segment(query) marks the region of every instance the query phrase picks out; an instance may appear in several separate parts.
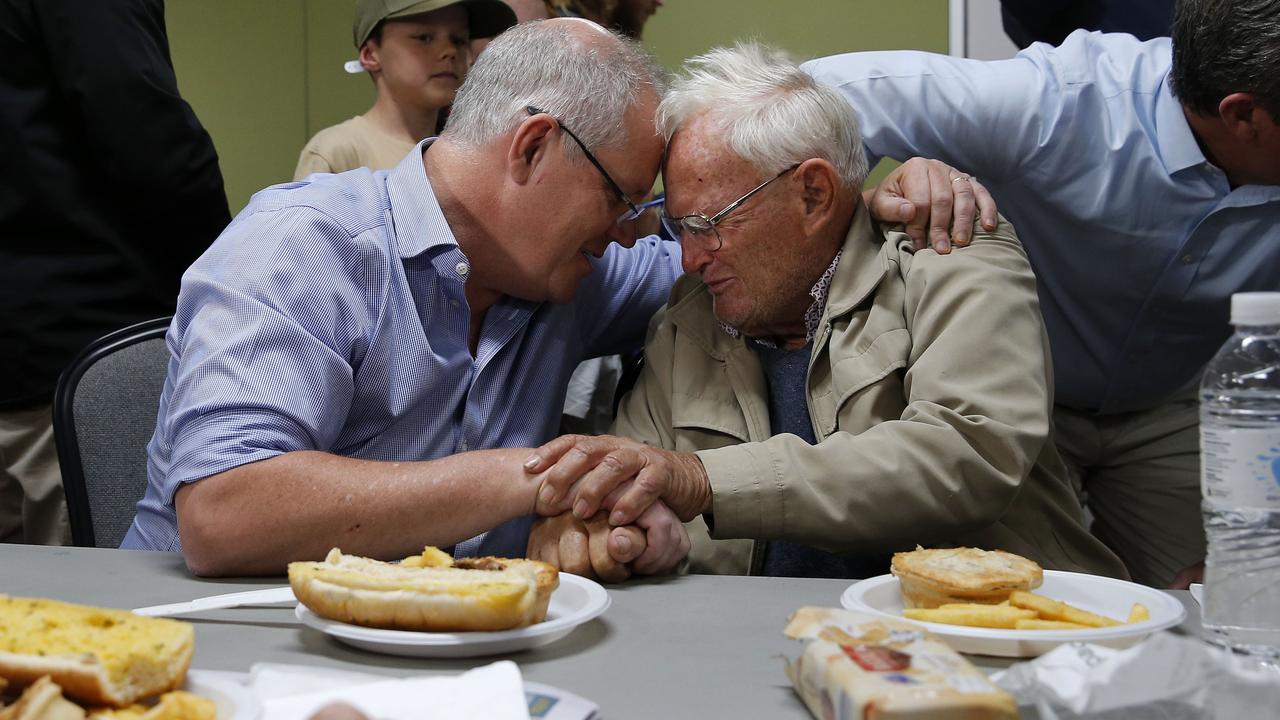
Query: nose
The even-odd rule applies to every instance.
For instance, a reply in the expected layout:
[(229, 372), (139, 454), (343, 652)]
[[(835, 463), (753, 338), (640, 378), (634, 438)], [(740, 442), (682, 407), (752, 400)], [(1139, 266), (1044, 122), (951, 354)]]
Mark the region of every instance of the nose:
[(709, 252), (701, 243), (691, 239), (688, 233), (682, 232), (679, 240), (682, 252), (682, 269), (687, 274), (700, 274), (709, 264), (713, 257), (713, 253)]

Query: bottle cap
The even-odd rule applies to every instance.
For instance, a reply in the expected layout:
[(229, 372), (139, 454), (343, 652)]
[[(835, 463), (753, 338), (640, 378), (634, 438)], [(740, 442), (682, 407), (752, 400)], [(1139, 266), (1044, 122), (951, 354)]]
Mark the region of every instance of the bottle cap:
[(1239, 326), (1280, 325), (1280, 292), (1248, 292), (1232, 294), (1231, 306), (1231, 324)]

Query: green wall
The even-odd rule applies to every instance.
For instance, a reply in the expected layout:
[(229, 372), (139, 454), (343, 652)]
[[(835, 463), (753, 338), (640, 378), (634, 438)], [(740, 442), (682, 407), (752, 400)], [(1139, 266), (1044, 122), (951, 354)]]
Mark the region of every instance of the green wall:
[[(300, 149), (314, 132), (367, 110), (374, 96), (367, 76), (345, 74), (341, 63), (356, 56), (351, 44), (352, 0), (168, 0), (166, 7), (171, 49), (181, 91), (211, 134), (219, 154), (231, 209), (236, 213), (257, 189), (291, 179)], [(684, 58), (748, 36), (786, 48), (801, 59), (851, 50), (912, 48), (945, 52), (947, 41), (947, 0), (911, 0), (896, 3), (862, 0), (669, 0), (646, 27), (645, 42), (665, 65), (675, 69)]]

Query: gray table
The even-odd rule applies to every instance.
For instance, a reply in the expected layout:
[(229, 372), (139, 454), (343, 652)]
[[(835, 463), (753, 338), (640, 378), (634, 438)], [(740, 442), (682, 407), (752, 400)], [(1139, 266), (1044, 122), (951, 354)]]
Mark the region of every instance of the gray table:
[[(707, 576), (686, 576), (611, 586), (612, 607), (600, 618), (582, 626), (563, 639), (545, 647), (507, 656), (518, 663), (525, 678), (569, 690), (598, 703), (607, 719), (673, 717), (809, 718), (783, 673), (783, 658), (798, 655), (798, 645), (781, 635), (787, 618), (794, 609), (808, 604), (837, 607), (848, 580)], [(179, 557), (170, 554), (98, 549), (0, 545), (0, 592), (123, 608), (188, 600), (202, 596), (283, 584), (282, 578), (207, 581), (191, 578)], [(424, 672), (455, 673), (490, 662), (495, 658), (440, 660), (401, 658), (370, 653), (342, 645), (296, 622), (291, 609), (279, 608), (239, 608), (188, 615), (197, 630), (193, 668), (244, 672), (259, 661), (327, 666), (399, 676)], [(1187, 592), (1175, 593), (1189, 611), (1179, 632), (1199, 636), (1199, 610)], [(1012, 661), (998, 658), (970, 657), (987, 671), (1005, 667)]]

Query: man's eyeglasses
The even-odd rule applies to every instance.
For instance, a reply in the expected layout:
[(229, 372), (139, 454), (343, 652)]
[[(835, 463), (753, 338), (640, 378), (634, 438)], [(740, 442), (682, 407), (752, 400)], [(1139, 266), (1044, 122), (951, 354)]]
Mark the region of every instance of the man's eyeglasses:
[(663, 226), (674, 239), (681, 240), (686, 234), (709, 252), (716, 252), (722, 247), (723, 241), (718, 232), (717, 225), (730, 213), (739, 207), (754, 195), (776, 180), (799, 167), (797, 163), (760, 184), (714, 215), (709, 217), (702, 213), (695, 213), (679, 217), (670, 217), (665, 211), (660, 215)]
[[(649, 201), (638, 205), (632, 202), (583, 142), (558, 118), (552, 115), (561, 128), (581, 149), (588, 160), (600, 173), (618, 200), (627, 206), (628, 210), (616, 219), (615, 223), (619, 224), (637, 219), (649, 208), (662, 204), (662, 199)], [(541, 114), (551, 114), (534, 106), (526, 106), (526, 110), (530, 116)]]

